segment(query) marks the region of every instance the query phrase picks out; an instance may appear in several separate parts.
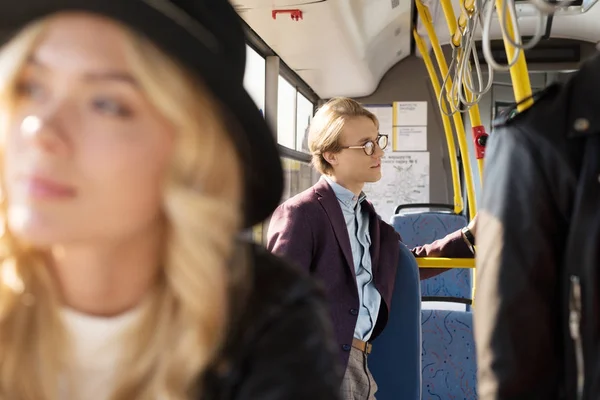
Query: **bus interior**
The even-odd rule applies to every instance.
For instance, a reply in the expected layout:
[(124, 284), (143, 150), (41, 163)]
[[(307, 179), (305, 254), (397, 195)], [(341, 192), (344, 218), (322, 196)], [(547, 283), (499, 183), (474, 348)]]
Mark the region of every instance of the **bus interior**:
[[(381, 123), (380, 131), (390, 134), (393, 146), (387, 146), (383, 180), (364, 189), (383, 219), (394, 226), (408, 247), (425, 244), (464, 226), (475, 213), (482, 185), (486, 138), (493, 133), (493, 120), (524, 110), (534, 101), (532, 94), (569, 77), (583, 61), (595, 54), (600, 37), (600, 9), (595, 0), (551, 2), (542, 0), (298, 0), (232, 0), (247, 32), (247, 61), (244, 85), (277, 135), (286, 178), (284, 200), (312, 186), (320, 176), (311, 166), (306, 135), (313, 114), (329, 98), (343, 96), (354, 98), (376, 113)], [(407, 253), (407, 272), (398, 275), (394, 301), (397, 305), (384, 334), (377, 340), (370, 363), (379, 388), (377, 399), (477, 400), (476, 363), (472, 326), (473, 294), (476, 287), (473, 259), (420, 259), (419, 267), (452, 267), (442, 275), (419, 282), (416, 261)], [(253, 229), (254, 240), (264, 242), (269, 221)]]

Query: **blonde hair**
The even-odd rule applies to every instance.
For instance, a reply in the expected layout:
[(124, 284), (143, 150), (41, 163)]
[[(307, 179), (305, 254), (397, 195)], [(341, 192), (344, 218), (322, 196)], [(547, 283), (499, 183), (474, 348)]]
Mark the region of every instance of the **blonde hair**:
[[(202, 375), (209, 367), (221, 349), (228, 326), (232, 270), (228, 267), (235, 249), (234, 239), (241, 226), (242, 181), (240, 161), (226, 128), (224, 114), (203, 84), (147, 40), (123, 28), (127, 34), (128, 55), (134, 75), (156, 108), (176, 126), (178, 134), (173, 162), (164, 192), (164, 211), (169, 226), (162, 277), (146, 303), (141, 321), (128, 335), (120, 378), (112, 400), (124, 400), (153, 398), (186, 399), (202, 388), (197, 386)], [(17, 242), (4, 222), (0, 242), (0, 399), (52, 400), (58, 397), (59, 377), (66, 372), (69, 342), (61, 320), (59, 294), (42, 254)], [(32, 51), (47, 21), (43, 20), (27, 27), (3, 49), (0, 55), (0, 104), (9, 114), (16, 80), (24, 62)], [(246, 268), (243, 262), (234, 266), (237, 270)], [(6, 203), (3, 199), (3, 218), (6, 214)]]
[(372, 120), (375, 125), (379, 128), (379, 123), (377, 117), (365, 108), (358, 102), (352, 99), (343, 97), (339, 97), (331, 99), (318, 110), (313, 119), (310, 125), (308, 140), (309, 149), (312, 155), (312, 162), (315, 168), (322, 174), (330, 174), (332, 172), (332, 167), (323, 156), (327, 152), (336, 153), (342, 150), (339, 140), (345, 124), (349, 119), (360, 117), (366, 117)]

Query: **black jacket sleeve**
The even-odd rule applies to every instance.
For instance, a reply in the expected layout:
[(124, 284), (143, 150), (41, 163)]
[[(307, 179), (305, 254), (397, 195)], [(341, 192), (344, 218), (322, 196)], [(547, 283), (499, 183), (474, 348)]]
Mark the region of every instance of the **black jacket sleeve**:
[(234, 398), (238, 400), (338, 400), (340, 395), (341, 377), (337, 360), (337, 353), (333, 351), (328, 317), (323, 304), (316, 298), (305, 298), (286, 307), (281, 316), (273, 320), (254, 344), (247, 360), (249, 366)]
[(223, 355), (230, 362), (225, 374), (216, 374), (222, 378), (216, 380), (208, 379), (208, 383), (218, 390), (208, 392), (215, 394), (209, 399), (233, 400), (338, 400), (343, 375), (339, 361), (339, 354), (336, 348), (329, 311), (322, 288), (310, 278), (307, 272), (288, 263), (259, 246), (253, 246), (253, 272), (250, 278), (250, 291), (233, 314), (238, 316), (230, 329), (229, 340)]

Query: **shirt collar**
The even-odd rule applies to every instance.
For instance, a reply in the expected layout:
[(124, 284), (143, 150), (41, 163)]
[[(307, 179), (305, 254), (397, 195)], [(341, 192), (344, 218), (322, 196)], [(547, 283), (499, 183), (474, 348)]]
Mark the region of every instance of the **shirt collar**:
[(356, 196), (353, 192), (334, 181), (328, 176), (323, 175), (322, 179), (325, 179), (335, 193), (337, 199), (343, 203), (353, 208), (367, 198), (364, 192), (361, 192), (359, 196)]

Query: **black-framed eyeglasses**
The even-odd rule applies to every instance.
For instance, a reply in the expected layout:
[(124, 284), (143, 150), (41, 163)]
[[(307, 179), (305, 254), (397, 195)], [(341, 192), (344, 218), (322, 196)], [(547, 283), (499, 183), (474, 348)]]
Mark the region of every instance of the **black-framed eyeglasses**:
[(367, 141), (364, 145), (360, 146), (350, 146), (342, 147), (342, 149), (363, 149), (366, 155), (370, 156), (374, 154), (376, 145), (380, 147), (383, 151), (387, 147), (388, 143), (388, 134), (379, 134), (375, 141)]

